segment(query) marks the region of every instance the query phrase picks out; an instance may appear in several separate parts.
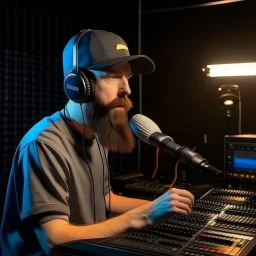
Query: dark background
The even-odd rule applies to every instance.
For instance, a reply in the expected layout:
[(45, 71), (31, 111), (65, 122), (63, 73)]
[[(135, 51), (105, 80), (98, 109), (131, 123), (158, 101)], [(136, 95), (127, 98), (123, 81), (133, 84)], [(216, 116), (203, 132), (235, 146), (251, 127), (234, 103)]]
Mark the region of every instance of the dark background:
[[(139, 38), (141, 42), (141, 53), (149, 56), (155, 61), (156, 69), (154, 73), (142, 77), (142, 92), (141, 96), (142, 113), (158, 124), (163, 133), (170, 135), (179, 144), (194, 148), (218, 168), (223, 169), (223, 143), (227, 128), (226, 115), (219, 107), (217, 87), (224, 84), (238, 84), (241, 90), (242, 110), (242, 133), (256, 133), (256, 125), (254, 111), (256, 107), (255, 95), (256, 91), (255, 77), (248, 77), (223, 79), (206, 77), (201, 70), (208, 64), (256, 61), (256, 22), (254, 1), (247, 1), (211, 6), (203, 5), (215, 1), (169, 1), (163, 0), (141, 1), (141, 37), (139, 37), (138, 20), (139, 0), (126, 1), (109, 1), (85, 1), (82, 6), (77, 0), (69, 4), (55, 4), (55, 7), (45, 1), (1, 3), (0, 12), (0, 140), (0, 179), (1, 197), (0, 214), (2, 210), (12, 158), (19, 141), (28, 129), (43, 117), (51, 114), (65, 105), (66, 98), (62, 89), (62, 51), (68, 39), (82, 29), (88, 28), (109, 30), (118, 34), (127, 42), (131, 54), (138, 54)], [(152, 175), (156, 161), (155, 156), (156, 148), (144, 143), (141, 146), (141, 169), (137, 170), (137, 147), (131, 155), (111, 154), (109, 161), (112, 175), (140, 170), (146, 177)], [(160, 153), (158, 176), (173, 177), (174, 160), (164, 153)], [(135, 107), (130, 115), (139, 111), (139, 76), (131, 79), (132, 99)], [(194, 171), (191, 176), (192, 184), (202, 184), (213, 182), (215, 177), (211, 174)], [(238, 134), (238, 111), (234, 110), (232, 114), (229, 130), (230, 134)], [(204, 143), (204, 134), (207, 134), (207, 143)]]

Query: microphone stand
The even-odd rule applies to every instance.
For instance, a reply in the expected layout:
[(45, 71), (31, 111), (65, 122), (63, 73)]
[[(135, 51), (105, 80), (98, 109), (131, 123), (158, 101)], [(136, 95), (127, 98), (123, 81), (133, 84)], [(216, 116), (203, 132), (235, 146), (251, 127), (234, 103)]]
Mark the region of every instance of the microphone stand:
[(188, 189), (190, 184), (189, 183), (188, 176), (188, 172), (187, 168), (183, 168), (183, 166), (180, 171), (181, 177), (180, 175), (181, 187), (183, 189)]
[[(183, 166), (180, 171), (181, 175), (181, 188), (184, 189), (188, 189), (191, 184), (189, 183), (188, 174), (188, 169), (184, 166)], [(192, 151), (196, 150), (196, 148), (195, 146), (192, 150), (194, 150)]]
[(229, 135), (229, 122), (231, 118), (231, 111), (232, 110), (228, 109), (226, 111), (226, 134)]

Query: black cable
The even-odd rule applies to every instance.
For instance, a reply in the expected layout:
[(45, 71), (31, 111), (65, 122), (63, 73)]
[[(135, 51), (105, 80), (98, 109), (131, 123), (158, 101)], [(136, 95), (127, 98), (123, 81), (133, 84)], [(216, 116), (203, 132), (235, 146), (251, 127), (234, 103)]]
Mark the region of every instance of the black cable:
[[(88, 162), (86, 158), (84, 147), (84, 143), (85, 129), (85, 125), (84, 128), (84, 135), (82, 139), (82, 144), (83, 152), (86, 164), (87, 164), (90, 174), (92, 180), (93, 190), (93, 201), (94, 217), (94, 221), (96, 224), (96, 218), (95, 201), (95, 194), (94, 185), (94, 181), (91, 168), (89, 163)], [(66, 115), (66, 105), (64, 108), (64, 116), (67, 122), (67, 124), (69, 131), (71, 135), (74, 139), (76, 141), (79, 143), (80, 143), (76, 138), (73, 133), (70, 127), (70, 125), (68, 119)], [(68, 112), (69, 118), (70, 116)], [(82, 113), (83, 115), (83, 110)], [(83, 117), (84, 119), (84, 114)]]
[(81, 102), (80, 107), (82, 112), (84, 127), (84, 133), (82, 139), (82, 144), (84, 156), (85, 160), (87, 163), (88, 164), (91, 177), (92, 181), (93, 189), (93, 202), (94, 214), (94, 218), (96, 224), (96, 213), (95, 198), (95, 194), (94, 181), (92, 172), (91, 168), (86, 159), (84, 143), (85, 137), (85, 120), (83, 111), (82, 107), (82, 103)]
[(110, 170), (107, 156), (106, 155), (105, 149), (103, 147), (103, 150), (105, 158), (107, 164), (108, 172), (108, 180), (109, 194), (109, 205), (110, 215), (111, 217), (115, 214), (112, 213), (111, 206), (111, 195), (110, 191), (111, 193), (110, 188)]
[(104, 163), (102, 155), (99, 144), (97, 137), (96, 138), (95, 136), (96, 140), (100, 154), (102, 162), (103, 170), (103, 177), (102, 182), (103, 182), (102, 186), (103, 190), (103, 195), (105, 210), (105, 216), (107, 216), (106, 202), (105, 197), (105, 187), (104, 180), (105, 170)]
[[(84, 136), (82, 139), (82, 144), (84, 156), (86, 163), (90, 172), (91, 177), (93, 186), (93, 190), (94, 206), (94, 217), (96, 223), (96, 218), (95, 213), (96, 215), (95, 204), (95, 196), (94, 181), (91, 168), (89, 164), (86, 159), (84, 148), (85, 126), (84, 125)], [(113, 215), (113, 213), (111, 209), (111, 203), (110, 178), (110, 170), (108, 161), (104, 147), (103, 149), (104, 155), (106, 162), (108, 170), (108, 178), (109, 196), (109, 207), (110, 217), (114, 216)], [(103, 168), (103, 195), (105, 208), (105, 212), (107, 212), (106, 207), (105, 195), (104, 190), (104, 172), (105, 174), (104, 162), (102, 154), (100, 149), (99, 142), (97, 138), (97, 136), (95, 136), (98, 147), (100, 154), (102, 162)], [(66, 106), (65, 106), (64, 110), (64, 114), (66, 121), (67, 119), (68, 128), (73, 138), (76, 140), (76, 139), (71, 130), (70, 125), (66, 116)], [(84, 123), (85, 123), (83, 111), (81, 104), (80, 103), (81, 112), (82, 110), (83, 119)], [(69, 118), (70, 116), (68, 112)]]
[[(110, 174), (107, 160), (105, 151), (104, 147), (102, 147), (103, 149), (108, 170), (108, 179), (109, 195), (109, 210), (110, 216), (108, 217), (112, 217), (113, 215), (111, 208), (111, 201), (110, 180)], [(103, 168), (103, 194), (105, 205), (105, 211), (107, 212), (106, 208), (105, 193), (104, 177), (105, 168), (103, 167), (105, 166), (104, 163), (103, 157), (101, 152), (99, 142), (97, 138), (97, 136), (95, 136), (98, 146), (98, 147), (101, 157)]]

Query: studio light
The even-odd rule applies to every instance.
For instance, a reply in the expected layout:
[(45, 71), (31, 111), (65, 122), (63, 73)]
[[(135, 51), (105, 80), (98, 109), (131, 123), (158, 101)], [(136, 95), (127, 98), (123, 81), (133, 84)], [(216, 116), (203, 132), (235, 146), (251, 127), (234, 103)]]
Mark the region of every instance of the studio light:
[(222, 86), (218, 88), (218, 89), (220, 93), (219, 99), (221, 108), (226, 109), (232, 109), (238, 106), (239, 102), (239, 92), (238, 94), (239, 86), (237, 85), (222, 85)]
[(203, 68), (202, 71), (205, 72), (208, 77), (219, 77), (238, 76), (255, 76), (256, 74), (256, 62), (253, 62), (249, 63), (241, 63), (225, 64), (207, 65), (206, 68)]
[(223, 85), (218, 88), (219, 94), (219, 98), (220, 106), (223, 111), (225, 111), (227, 120), (227, 129), (226, 133), (228, 136), (229, 132), (229, 119), (231, 118), (231, 114), (233, 109), (237, 108), (239, 109), (238, 134), (241, 134), (241, 108), (240, 89), (239, 87), (240, 86), (231, 84), (232, 85)]

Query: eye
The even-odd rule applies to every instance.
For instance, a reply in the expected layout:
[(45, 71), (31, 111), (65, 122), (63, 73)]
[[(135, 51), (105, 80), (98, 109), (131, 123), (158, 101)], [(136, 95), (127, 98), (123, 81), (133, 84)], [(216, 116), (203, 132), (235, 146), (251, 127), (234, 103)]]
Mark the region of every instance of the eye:
[(115, 74), (111, 75), (107, 75), (106, 78), (111, 79), (118, 79), (121, 77), (118, 75), (113, 75)]
[(114, 76), (110, 76), (110, 78), (117, 79), (119, 79), (121, 77), (117, 75), (112, 75)]
[[(121, 75), (117, 74), (110, 74), (106, 76), (106, 78), (111, 79), (122, 79), (123, 75), (119, 74)], [(132, 76), (133, 75), (131, 75), (127, 75), (125, 76), (128, 81)]]

